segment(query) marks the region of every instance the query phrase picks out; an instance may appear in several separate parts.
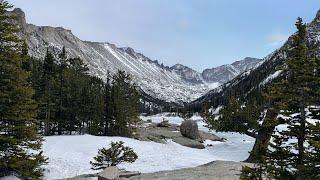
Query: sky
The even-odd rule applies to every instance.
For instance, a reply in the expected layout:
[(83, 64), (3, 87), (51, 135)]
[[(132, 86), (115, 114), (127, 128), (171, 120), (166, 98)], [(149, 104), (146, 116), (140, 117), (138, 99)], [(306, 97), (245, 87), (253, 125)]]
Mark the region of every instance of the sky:
[(119, 47), (131, 47), (154, 60), (158, 60), (166, 65), (171, 66), (177, 63), (181, 63), (199, 71), (240, 60), (246, 57), (263, 58), (281, 46), (291, 34), (295, 32), (294, 24), (297, 17), (302, 17), (306, 23), (312, 21), (320, 7), (320, 0), (183, 0), (53, 0), (8, 0), (15, 6), (23, 9), (26, 14), (27, 22), (32, 24), (62, 27), (69, 29), (82, 40), (113, 43)]

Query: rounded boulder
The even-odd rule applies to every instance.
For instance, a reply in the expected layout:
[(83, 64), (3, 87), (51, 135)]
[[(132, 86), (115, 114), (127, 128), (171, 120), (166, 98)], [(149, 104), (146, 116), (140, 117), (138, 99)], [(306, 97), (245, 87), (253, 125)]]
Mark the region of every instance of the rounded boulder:
[(197, 123), (195, 122), (197, 121), (190, 120), (187, 120), (183, 121), (180, 127), (180, 131), (183, 136), (191, 139), (198, 139), (200, 136)]

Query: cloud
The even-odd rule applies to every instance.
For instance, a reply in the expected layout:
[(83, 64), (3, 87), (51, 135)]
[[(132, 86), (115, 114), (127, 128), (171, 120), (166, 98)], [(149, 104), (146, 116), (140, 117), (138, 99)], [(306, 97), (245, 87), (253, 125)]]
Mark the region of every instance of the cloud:
[(282, 45), (288, 38), (290, 36), (287, 34), (276, 32), (269, 34), (266, 38), (268, 43), (266, 44), (269, 46), (278, 46)]

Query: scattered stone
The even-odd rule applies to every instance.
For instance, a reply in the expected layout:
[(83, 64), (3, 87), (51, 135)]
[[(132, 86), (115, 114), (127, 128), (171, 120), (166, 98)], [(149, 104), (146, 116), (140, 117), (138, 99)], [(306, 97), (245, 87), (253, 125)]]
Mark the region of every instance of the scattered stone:
[(156, 125), (159, 127), (170, 127), (169, 121), (168, 120), (164, 120)]
[(187, 120), (183, 121), (180, 127), (180, 131), (183, 136), (191, 139), (196, 139), (200, 138), (200, 136), (198, 128), (197, 122), (192, 120)]
[(118, 168), (115, 166), (112, 166), (105, 168), (103, 171), (98, 174), (98, 180), (115, 180), (119, 179), (120, 172)]

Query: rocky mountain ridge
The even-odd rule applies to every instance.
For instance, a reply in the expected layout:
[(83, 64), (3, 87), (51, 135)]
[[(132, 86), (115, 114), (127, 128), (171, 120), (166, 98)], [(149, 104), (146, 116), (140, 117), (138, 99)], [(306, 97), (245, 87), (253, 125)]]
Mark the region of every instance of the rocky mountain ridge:
[(84, 41), (75, 36), (71, 31), (61, 27), (39, 26), (28, 24), (26, 21), (24, 12), (21, 9), (17, 8), (7, 14), (18, 16), (17, 21), (21, 29), (20, 37), (25, 39), (28, 45), (30, 55), (39, 59), (43, 59), (48, 48), (54, 52), (59, 53), (64, 45), (69, 57), (78, 57), (84, 60), (84, 63), (88, 65), (89, 70), (91, 74), (105, 80), (108, 72), (114, 73), (119, 70), (123, 70), (132, 75), (134, 81), (143, 92), (156, 99), (168, 102), (176, 102), (180, 103), (189, 102), (198, 98), (213, 88), (237, 76), (244, 69), (248, 69), (245, 64), (235, 71), (237, 72), (229, 73), (219, 72), (219, 78), (216, 78), (216, 71), (206, 73), (206, 78), (203, 78), (203, 75), (185, 66), (181, 66), (177, 65), (170, 68), (161, 64), (157, 60), (152, 60), (140, 53), (129, 47), (123, 48), (119, 48), (113, 44), (105, 42), (96, 42)]

